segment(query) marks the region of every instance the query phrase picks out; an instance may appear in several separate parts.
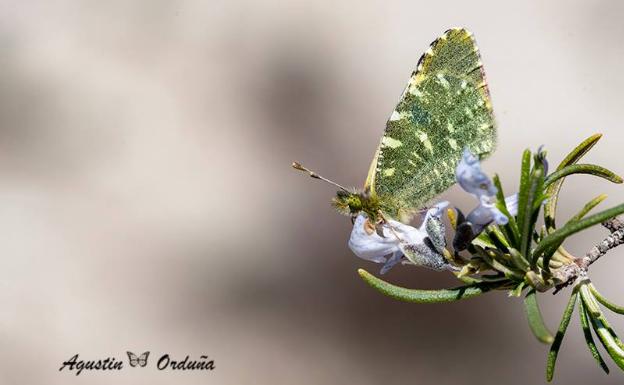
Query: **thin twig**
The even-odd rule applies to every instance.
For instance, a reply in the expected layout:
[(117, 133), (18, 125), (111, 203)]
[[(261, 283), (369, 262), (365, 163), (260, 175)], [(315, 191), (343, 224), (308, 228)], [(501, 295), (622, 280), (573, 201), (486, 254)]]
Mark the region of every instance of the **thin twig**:
[(589, 266), (595, 262), (610, 250), (624, 243), (624, 222), (616, 218), (613, 218), (601, 224), (611, 232), (605, 239), (588, 251), (584, 257), (575, 259), (576, 264), (565, 265), (561, 268), (553, 272), (553, 278), (560, 282), (556, 287), (555, 294), (563, 288), (569, 285), (578, 277), (587, 273)]
[(583, 264), (585, 265), (585, 269), (605, 254), (611, 249), (616, 247), (624, 243), (624, 223), (616, 218), (614, 218), (602, 223), (603, 226), (612, 232), (601, 242), (588, 251), (586, 255), (583, 259)]
[(613, 233), (624, 228), (624, 223), (617, 218), (613, 218), (611, 219), (606, 221), (602, 223), (603, 226)]

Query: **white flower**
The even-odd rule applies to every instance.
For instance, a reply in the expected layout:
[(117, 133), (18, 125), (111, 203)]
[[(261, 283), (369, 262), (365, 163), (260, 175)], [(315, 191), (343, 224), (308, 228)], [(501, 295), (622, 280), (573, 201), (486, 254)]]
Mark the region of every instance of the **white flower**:
[(353, 252), (359, 257), (363, 259), (379, 263), (386, 263), (386, 255), (391, 254), (398, 250), (399, 240), (393, 236), (387, 226), (383, 226), (383, 233), (384, 237), (380, 236), (371, 226), (366, 215), (361, 212), (356, 218), (348, 245)]
[(378, 233), (365, 214), (360, 213), (356, 219), (348, 244), (351, 250), (359, 257), (371, 261), (384, 264), (381, 273), (383, 274), (406, 257), (413, 264), (439, 270), (444, 269), (447, 264), (440, 251), (444, 248), (444, 227), (440, 220), (443, 210), (449, 202), (441, 202), (428, 210), (420, 227), (416, 228), (393, 220), (389, 220), (381, 225), (380, 231), (383, 236)]

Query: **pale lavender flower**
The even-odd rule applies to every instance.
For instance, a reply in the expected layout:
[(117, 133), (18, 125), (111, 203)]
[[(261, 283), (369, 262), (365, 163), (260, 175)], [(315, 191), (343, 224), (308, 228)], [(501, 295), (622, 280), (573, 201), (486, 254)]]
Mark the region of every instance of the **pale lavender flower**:
[(474, 195), (479, 199), (483, 196), (491, 197), (496, 195), (497, 190), (490, 179), (481, 169), (480, 163), (477, 157), (467, 148), (465, 148), (462, 157), (456, 168), (456, 178), (459, 185), (466, 191)]
[(351, 250), (359, 257), (371, 261), (384, 264), (381, 271), (382, 275), (400, 262), (408, 261), (414, 264), (438, 270), (445, 268), (446, 262), (441, 254), (440, 248), (444, 248), (444, 228), (441, 222), (440, 218), (448, 202), (441, 202), (428, 210), (420, 227), (416, 228), (393, 220), (389, 220), (381, 225), (380, 234), (372, 228), (365, 214), (360, 213), (356, 219), (348, 244)]
[[(460, 161), (456, 169), (456, 175), (458, 183), (465, 191), (473, 195), (479, 201), (479, 205), (469, 213), (466, 219), (474, 225), (484, 227), (493, 222), (500, 225), (504, 225), (508, 223), (508, 218), (495, 206), (497, 190), (488, 175), (482, 171), (479, 160), (466, 148)], [(511, 214), (515, 215), (517, 211), (517, 194), (506, 198), (505, 201)]]
[(379, 235), (376, 231), (371, 231), (367, 216), (361, 212), (357, 217), (354, 224), (348, 244), (350, 249), (360, 258), (378, 263), (386, 263), (386, 256), (398, 251), (399, 240), (394, 237), (387, 226), (382, 227), (383, 237)]
[[(457, 231), (454, 243), (455, 248), (460, 250), (464, 248), (469, 241), (473, 239), (481, 233), (485, 227), (492, 223), (500, 225), (504, 225), (508, 223), (508, 219), (496, 206), (496, 195), (498, 191), (487, 174), (482, 171), (480, 163), (476, 156), (466, 148), (456, 169), (456, 177), (459, 185), (467, 192), (475, 196), (479, 203), (466, 217), (464, 223), (457, 224), (463, 226), (462, 231)], [(518, 199), (517, 193), (504, 199), (510, 215), (517, 215)], [(467, 239), (458, 239), (458, 237), (465, 238)]]

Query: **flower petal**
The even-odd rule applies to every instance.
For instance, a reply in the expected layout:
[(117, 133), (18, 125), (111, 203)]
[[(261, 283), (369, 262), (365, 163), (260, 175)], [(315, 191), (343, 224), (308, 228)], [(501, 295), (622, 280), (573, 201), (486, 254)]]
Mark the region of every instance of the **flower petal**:
[(517, 215), (518, 211), (518, 195), (517, 193), (512, 195), (505, 198), (505, 204), (510, 215), (515, 216)]
[[(389, 234), (385, 237), (381, 237), (374, 231), (371, 233), (367, 232), (366, 227), (367, 216), (364, 214), (359, 214), (355, 221), (348, 244), (349, 248), (359, 257), (363, 259), (379, 263), (385, 263), (387, 255), (394, 253), (399, 250), (399, 241), (396, 237)], [(386, 229), (384, 229), (384, 235), (386, 235)]]
[(474, 195), (478, 198), (484, 195), (491, 197), (496, 195), (497, 190), (490, 179), (481, 169), (480, 163), (476, 156), (472, 154), (468, 148), (465, 148), (462, 158), (458, 164), (456, 170), (456, 178), (460, 186), (466, 191)]
[(371, 261), (384, 264), (381, 270), (382, 275), (406, 258), (415, 265), (422, 266), (442, 271), (448, 264), (442, 254), (446, 241), (444, 235), (444, 226), (441, 220), (442, 212), (449, 202), (441, 202), (428, 210), (419, 229), (394, 220), (389, 220), (382, 225), (381, 231), (384, 236), (380, 236), (376, 231), (372, 231), (366, 214), (359, 214), (355, 221), (348, 244), (351, 250), (359, 257)]
[(397, 264), (401, 262), (404, 256), (402, 252), (400, 251), (395, 251), (392, 255), (383, 266), (381, 270), (380, 269), (380, 274), (384, 274), (386, 273), (393, 267)]

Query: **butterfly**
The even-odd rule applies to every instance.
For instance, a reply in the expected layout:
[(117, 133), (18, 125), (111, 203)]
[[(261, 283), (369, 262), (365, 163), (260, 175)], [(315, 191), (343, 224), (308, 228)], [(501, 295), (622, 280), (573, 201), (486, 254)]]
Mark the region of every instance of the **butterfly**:
[(496, 128), (488, 89), (478, 48), (472, 33), (461, 27), (448, 30), (431, 44), (428, 50), (422, 55), (386, 125), (385, 131), (371, 163), (363, 189), (351, 190), (323, 177), (294, 161), (292, 167), (308, 173), (311, 177), (323, 180), (339, 188), (332, 204), (340, 213), (351, 216), (353, 221), (360, 213), (365, 213), (372, 224), (378, 224), (393, 219), (406, 223), (428, 202), (455, 183), (455, 168), (466, 148), (481, 160), (493, 152), (496, 142)]
[(147, 364), (147, 360), (150, 353), (149, 351), (145, 352), (139, 356), (138, 356), (133, 353), (127, 350), (127, 354), (129, 359), (129, 363), (131, 367), (136, 367), (137, 365), (140, 367), (145, 367)]

